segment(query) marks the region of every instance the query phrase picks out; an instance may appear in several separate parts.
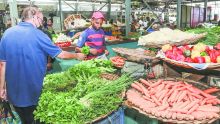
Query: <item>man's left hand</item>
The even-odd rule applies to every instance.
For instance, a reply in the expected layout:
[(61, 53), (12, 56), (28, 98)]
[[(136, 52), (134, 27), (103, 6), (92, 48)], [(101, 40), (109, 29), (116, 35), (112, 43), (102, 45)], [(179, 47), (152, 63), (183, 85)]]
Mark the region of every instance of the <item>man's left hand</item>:
[(107, 50), (105, 50), (105, 55), (109, 56), (107, 55), (109, 55), (109, 51)]

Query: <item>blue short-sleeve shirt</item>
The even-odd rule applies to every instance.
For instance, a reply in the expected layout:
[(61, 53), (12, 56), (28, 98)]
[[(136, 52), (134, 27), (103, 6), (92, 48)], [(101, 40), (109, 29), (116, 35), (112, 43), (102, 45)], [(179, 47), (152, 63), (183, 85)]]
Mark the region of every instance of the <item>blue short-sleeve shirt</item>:
[(55, 57), (63, 51), (58, 47), (53, 44), (52, 43), (48, 36), (41, 31), (35, 27), (30, 23), (24, 22), (18, 23), (18, 25), (8, 29), (4, 34), (1, 40), (0, 45), (0, 61), (6, 61), (6, 81), (7, 95), (9, 102), (18, 107), (25, 107), (35, 105), (37, 105), (40, 95), (42, 88), (43, 80), (46, 72), (47, 56)]

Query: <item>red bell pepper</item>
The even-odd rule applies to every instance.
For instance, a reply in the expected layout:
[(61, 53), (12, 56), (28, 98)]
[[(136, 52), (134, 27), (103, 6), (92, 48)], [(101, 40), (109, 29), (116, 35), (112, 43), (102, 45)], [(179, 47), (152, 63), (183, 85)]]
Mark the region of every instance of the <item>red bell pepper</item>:
[(213, 49), (209, 51), (209, 54), (211, 62), (216, 63), (217, 63), (217, 59), (216, 61), (217, 57), (215, 51), (215, 49), (214, 51)]
[(209, 53), (210, 49), (211, 50), (209, 46), (206, 46), (206, 48), (205, 52), (208, 53)]
[(205, 58), (203, 57), (195, 57), (194, 60), (195, 63), (205, 63)]
[(186, 57), (184, 61), (189, 63), (193, 63), (194, 62), (192, 58), (188, 57), (187, 58)]

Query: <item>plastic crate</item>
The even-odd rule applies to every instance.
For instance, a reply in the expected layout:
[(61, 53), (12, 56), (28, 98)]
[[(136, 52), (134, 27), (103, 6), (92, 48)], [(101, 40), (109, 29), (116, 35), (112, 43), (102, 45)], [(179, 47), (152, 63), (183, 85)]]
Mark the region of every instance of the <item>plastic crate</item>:
[(105, 35), (110, 36), (112, 36), (112, 31), (107, 31), (109, 32), (105, 32)]
[(111, 114), (107, 117), (97, 122), (94, 123), (97, 124), (124, 124), (124, 107), (123, 109), (122, 107), (117, 110), (119, 111), (116, 111)]

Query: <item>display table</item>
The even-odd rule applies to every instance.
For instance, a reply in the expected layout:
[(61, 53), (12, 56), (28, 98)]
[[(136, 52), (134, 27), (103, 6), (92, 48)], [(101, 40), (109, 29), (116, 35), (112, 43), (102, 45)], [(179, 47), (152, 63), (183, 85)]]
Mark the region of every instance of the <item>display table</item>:
[[(53, 70), (50, 72), (52, 73), (65, 71), (66, 70), (70, 67), (80, 62), (81, 61), (73, 59), (69, 60), (65, 60), (57, 58), (55, 58), (55, 60), (53, 64)], [(140, 46), (137, 46), (137, 42), (135, 42), (127, 41), (127, 43), (117, 44), (111, 45), (107, 45), (107, 48), (109, 52), (109, 55), (107, 57), (109, 58), (114, 56), (117, 54), (111, 49), (117, 47), (132, 48), (137, 48)], [(63, 50), (68, 51), (73, 51), (75, 47), (73, 46), (66, 48), (62, 48)]]

